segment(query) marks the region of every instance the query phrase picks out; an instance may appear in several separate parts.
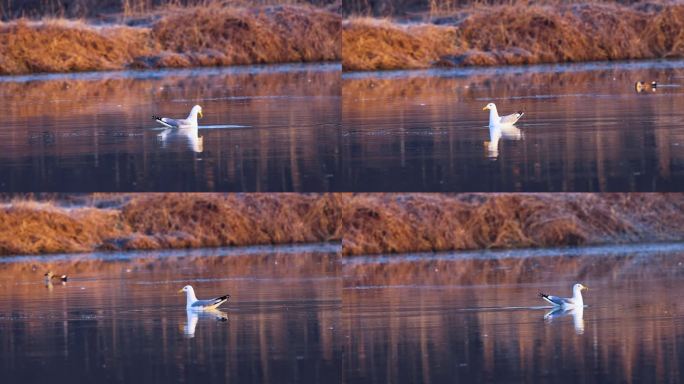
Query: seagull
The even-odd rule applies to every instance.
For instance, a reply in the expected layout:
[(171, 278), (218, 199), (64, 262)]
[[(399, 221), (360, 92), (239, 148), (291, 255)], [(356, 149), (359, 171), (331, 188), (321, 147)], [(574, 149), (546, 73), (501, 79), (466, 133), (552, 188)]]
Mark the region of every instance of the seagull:
[(587, 287), (579, 283), (578, 283), (573, 286), (573, 294), (572, 298), (562, 298), (545, 294), (540, 292), (539, 296), (543, 299), (557, 307), (565, 309), (581, 307), (583, 308), (583, 300), (581, 292), (583, 290), (588, 290)]
[(187, 285), (179, 290), (178, 293), (185, 292), (187, 301), (186, 302), (186, 310), (212, 310), (216, 308), (225, 302), (230, 298), (230, 295), (226, 295), (207, 300), (198, 300), (195, 295), (193, 287), (189, 285)]
[(525, 114), (522, 112), (517, 112), (517, 113), (501, 117), (498, 114), (495, 103), (489, 103), (482, 109), (485, 110), (490, 109), (489, 131), (491, 140), (483, 142), (488, 151), (488, 157), (496, 159), (499, 153), (498, 148), (499, 141), (502, 137), (509, 140), (519, 140), (523, 137), (520, 130), (513, 125)]
[(492, 127), (501, 126), (509, 126), (515, 124), (524, 114), (521, 110), (513, 114), (508, 115), (504, 116), (499, 116), (498, 114), (496, 105), (493, 103), (488, 103), (482, 110), (490, 110), (490, 114), (489, 125), (491, 131)]
[(202, 113), (202, 109), (200, 105), (195, 105), (186, 119), (175, 119), (153, 115), (153, 119), (159, 123), (169, 128), (198, 128), (197, 117), (203, 117)]
[(44, 274), (46, 283), (50, 283), (53, 279), (55, 280), (59, 280), (63, 282), (67, 282), (68, 276), (66, 275), (56, 275), (51, 271), (49, 270)]

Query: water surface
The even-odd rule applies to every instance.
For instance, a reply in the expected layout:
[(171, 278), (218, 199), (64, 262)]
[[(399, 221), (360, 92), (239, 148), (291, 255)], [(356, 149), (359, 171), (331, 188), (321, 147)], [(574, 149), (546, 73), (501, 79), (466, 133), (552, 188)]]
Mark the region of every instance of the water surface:
[[(5, 277), (0, 283), (0, 371), (3, 383), (39, 383), (110, 382), (114, 383), (227, 382), (254, 383), (285, 382), (335, 382), (340, 375), (341, 357), (338, 340), (341, 282), (338, 277), (337, 246), (306, 246), (225, 250), (211, 250), (4, 258), (0, 260), (0, 274)], [(185, 297), (176, 293), (185, 284), (192, 284), (201, 299), (230, 293), (231, 298), (218, 313), (196, 314), (185, 312)], [(42, 275), (48, 269), (70, 275), (67, 283), (44, 284)]]
[[(343, 74), (342, 92), (343, 100), (342, 117), (344, 170), (341, 183), (347, 190), (370, 191), (684, 191), (684, 61), (647, 61), (632, 63), (600, 63), (514, 67), (356, 73)], [(521, 110), (526, 113), (517, 125), (520, 130), (504, 136), (495, 149), (489, 145), (488, 112), (481, 109), (489, 102), (495, 102), (502, 116)], [(637, 80), (658, 81), (656, 91), (635, 92), (634, 85)]]
[[(346, 383), (382, 383), (521, 382), (600, 383), (651, 382), (672, 383), (684, 381), (684, 315), (680, 298), (684, 288), (684, 245), (669, 246), (580, 248), (576, 250), (549, 250), (498, 252), (472, 252), (453, 254), (346, 258), (342, 270), (344, 279), (342, 317), (345, 338), (343, 371)], [(538, 297), (538, 291), (570, 297), (572, 284), (579, 281), (591, 288), (584, 295), (586, 308), (570, 312), (554, 311)]]
[[(145, 71), (0, 77), (0, 115), (4, 117), (0, 135), (0, 191), (269, 191), (327, 191), (335, 187), (337, 174), (340, 109), (340, 67), (336, 64), (287, 65), (179, 70)], [(203, 106), (204, 118), (199, 120), (199, 130), (163, 130), (152, 120), (151, 115), (185, 118), (194, 104)]]

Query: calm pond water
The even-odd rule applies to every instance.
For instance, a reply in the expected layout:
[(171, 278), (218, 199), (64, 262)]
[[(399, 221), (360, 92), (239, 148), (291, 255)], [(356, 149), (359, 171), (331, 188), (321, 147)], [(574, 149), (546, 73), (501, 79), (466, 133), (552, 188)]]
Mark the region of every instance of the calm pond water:
[[(339, 168), (340, 64), (308, 65), (247, 66), (234, 68), (122, 72), (0, 77), (0, 115), (4, 116), (0, 135), (0, 191), (52, 191), (327, 191), (335, 188)], [(194, 104), (201, 104), (204, 113), (198, 132), (175, 131), (165, 132), (152, 120), (151, 115), (185, 118)]]
[[(38, 383), (113, 382), (124, 383), (219, 382), (254, 383), (285, 382), (337, 382), (341, 367), (341, 349), (338, 341), (341, 283), (339, 279), (338, 246), (316, 246), (213, 250), (54, 256), (26, 258), (0, 258), (0, 272), (5, 278), (0, 281), (0, 372), (3, 383)], [(232, 299), (221, 307), (222, 313), (188, 314), (185, 309), (185, 297), (176, 292), (186, 284), (194, 285), (199, 298), (209, 298), (229, 293)], [(66, 284), (44, 285), (43, 274), (48, 269), (71, 276)]]
[[(641, 245), (636, 246), (357, 257), (339, 258), (339, 245), (122, 253), (0, 258), (0, 373), (3, 383), (143, 382), (148, 383), (189, 382), (424, 383), (461, 382), (681, 382), (684, 378), (684, 318), (678, 293), (684, 292), (684, 244)], [(566, 296), (577, 280), (589, 286), (582, 312), (555, 313), (536, 295), (541, 291)], [(233, 297), (217, 313), (187, 314), (184, 297), (175, 292), (185, 284), (193, 284), (201, 299), (228, 293)], [(68, 283), (45, 285), (42, 274), (48, 269), (70, 275)]]
[[(684, 246), (679, 244), (621, 248), (611, 247), (583, 248), (575, 250), (550, 250), (346, 258), (343, 262), (342, 322), (344, 345), (343, 374), (345, 383), (451, 383), (512, 382), (612, 383), (643, 382), (675, 383), (684, 381), (684, 309), (680, 298), (684, 288)], [(537, 295), (541, 291), (566, 297), (571, 295), (571, 285), (579, 281), (591, 288), (584, 294), (586, 309), (569, 313), (554, 313)]]
[[(343, 73), (342, 92), (342, 117), (344, 169), (340, 183), (347, 190), (362, 191), (684, 191), (684, 61), (649, 61), (635, 63), (602, 63), (516, 67), (356, 73)], [(490, 102), (495, 102), (501, 115), (523, 110), (525, 114), (516, 126), (521, 130), (504, 135), (495, 150), (489, 146), (488, 113), (481, 108)], [(635, 92), (634, 83), (639, 80), (659, 82), (656, 91)]]

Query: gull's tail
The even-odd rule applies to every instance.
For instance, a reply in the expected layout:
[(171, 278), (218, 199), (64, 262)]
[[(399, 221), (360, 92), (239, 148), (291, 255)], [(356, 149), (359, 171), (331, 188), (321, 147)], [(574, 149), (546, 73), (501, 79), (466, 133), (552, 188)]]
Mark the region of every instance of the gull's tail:
[(555, 303), (551, 300), (549, 295), (542, 292), (539, 292), (539, 297), (540, 297), (546, 301), (554, 305), (558, 305)]
[(172, 128), (173, 126), (164, 121), (164, 118), (154, 115), (152, 115), (153, 120), (154, 120), (163, 125), (167, 127)]

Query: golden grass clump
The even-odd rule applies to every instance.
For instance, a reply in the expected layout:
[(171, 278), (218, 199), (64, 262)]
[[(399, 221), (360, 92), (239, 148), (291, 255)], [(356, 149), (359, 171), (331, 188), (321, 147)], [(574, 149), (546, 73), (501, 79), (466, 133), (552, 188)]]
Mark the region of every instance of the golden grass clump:
[(111, 196), (93, 198), (94, 202), (119, 202), (113, 209), (101, 209), (86, 205), (79, 208), (62, 208), (52, 202), (38, 203), (31, 200), (13, 201), (0, 210), (0, 254), (22, 254), (68, 252), (84, 252), (98, 250), (122, 250), (211, 247), (237, 245), (307, 243), (340, 241), (342, 232), (342, 207), (348, 196), (341, 194), (333, 195), (271, 194), (224, 195), (214, 194), (134, 194), (121, 199)]
[(115, 211), (90, 208), (85, 208), (67, 211), (47, 204), (32, 204), (28, 202), (20, 202), (0, 210), (0, 254), (33, 254), (71, 252), (85, 252), (94, 250), (94, 245), (100, 243), (104, 239), (119, 236), (126, 233), (127, 229), (122, 221), (119, 213)]
[(124, 27), (122, 26), (96, 29), (79, 22), (51, 21), (33, 23), (22, 20), (12, 23), (0, 24), (0, 74), (13, 74), (43, 72), (63, 72), (120, 69), (134, 57), (151, 53), (154, 45), (149, 38), (149, 29)]
[[(524, 6), (502, 5), (484, 8), (477, 5), (460, 9), (458, 18), (449, 25), (414, 24), (404, 25), (389, 22), (373, 23), (363, 19), (352, 19), (345, 21), (343, 29), (343, 69), (348, 70), (364, 70), (410, 68), (424, 68), (443, 65), (452, 66), (527, 64), (678, 57), (684, 56), (684, 4), (667, 4), (649, 8), (611, 3), (560, 4)], [(406, 40), (421, 46), (417, 49), (407, 49)], [(391, 60), (378, 60), (390, 56)]]
[(172, 11), (155, 24), (152, 31), (155, 38), (165, 50), (186, 55), (191, 62), (201, 63), (208, 60), (210, 65), (227, 65), (284, 62), (297, 62), (330, 61), (339, 59), (339, 41), (341, 17), (333, 13), (306, 6), (284, 5), (280, 6), (253, 8), (237, 8), (217, 6), (182, 8)]
[(228, 6), (213, 3), (200, 7), (168, 7), (159, 13), (159, 19), (148, 26), (129, 27), (120, 25), (96, 26), (77, 21), (55, 20), (32, 22), (23, 19), (7, 23), (0, 23), (0, 75), (42, 72), (63, 72), (141, 68), (209, 66), (298, 62), (332, 61), (340, 59), (340, 33), (341, 17), (335, 13), (305, 5), (288, 5), (253, 7)]
[(376, 20), (368, 18), (356, 18), (344, 22), (342, 29), (342, 62), (344, 68), (362, 70), (393, 69), (406, 69), (423, 68), (429, 63), (450, 52), (452, 43), (455, 38), (455, 27), (441, 27), (425, 24), (407, 27), (398, 25), (386, 20)]
[(355, 196), (345, 208), (343, 244), (343, 254), (347, 255), (498, 248), (540, 247), (645, 241), (680, 240), (684, 234), (684, 230), (668, 224), (681, 222), (684, 203), (681, 195), (620, 194), (616, 195), (604, 194), (531, 194), (448, 195), (434, 194), (371, 194)]
[(153, 238), (161, 248), (265, 244), (325, 242), (339, 240), (341, 224), (338, 199), (333, 196), (299, 195), (287, 194), (209, 195), (159, 194), (150, 196), (142, 195), (133, 199), (122, 210), (123, 217), (136, 233)]

